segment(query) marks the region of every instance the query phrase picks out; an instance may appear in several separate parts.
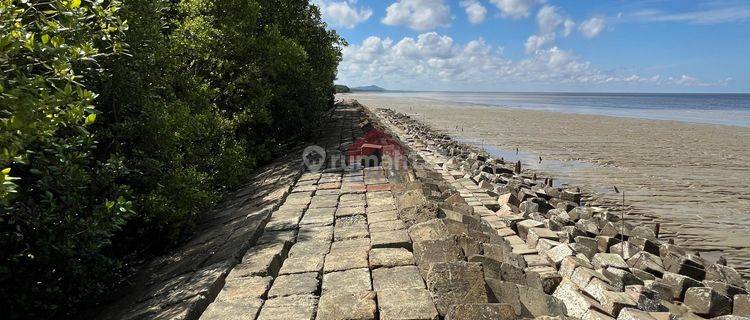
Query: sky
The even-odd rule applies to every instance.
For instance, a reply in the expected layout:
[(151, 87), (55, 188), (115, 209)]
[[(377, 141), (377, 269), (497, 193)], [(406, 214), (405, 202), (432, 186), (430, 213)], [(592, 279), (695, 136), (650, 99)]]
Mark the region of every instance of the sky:
[(501, 91), (652, 92), (750, 92), (750, 0), (569, 0), (311, 0), (319, 7), (325, 22), (348, 42), (338, 72), (337, 83), (352, 86), (375, 85), (394, 90)]

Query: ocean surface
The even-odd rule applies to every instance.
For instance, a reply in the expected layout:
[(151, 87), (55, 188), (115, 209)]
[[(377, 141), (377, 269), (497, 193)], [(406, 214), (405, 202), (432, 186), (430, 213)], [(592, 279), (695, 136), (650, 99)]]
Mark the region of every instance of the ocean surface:
[(636, 118), (658, 120), (669, 120), (685, 122), (750, 127), (750, 94), (659, 94), (619, 93), (503, 93), (481, 92), (421, 92), (389, 91), (368, 94), (394, 97), (427, 99), (440, 101), (537, 110), (572, 113)]

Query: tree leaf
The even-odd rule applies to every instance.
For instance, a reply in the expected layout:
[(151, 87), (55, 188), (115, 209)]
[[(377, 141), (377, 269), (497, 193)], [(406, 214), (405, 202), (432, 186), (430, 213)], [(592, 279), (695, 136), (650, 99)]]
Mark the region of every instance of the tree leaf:
[(70, 8), (73, 9), (78, 8), (81, 4), (81, 0), (71, 0), (70, 4)]
[(92, 113), (87, 116), (85, 120), (85, 125), (89, 125), (94, 123), (96, 119), (96, 114), (94, 114)]

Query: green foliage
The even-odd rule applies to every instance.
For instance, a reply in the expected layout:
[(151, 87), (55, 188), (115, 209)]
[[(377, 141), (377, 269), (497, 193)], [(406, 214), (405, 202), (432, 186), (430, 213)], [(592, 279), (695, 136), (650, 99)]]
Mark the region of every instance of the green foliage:
[(350, 93), (351, 91), (351, 90), (348, 86), (344, 85), (336, 85), (334, 86), (336, 94), (337, 93)]
[(9, 308), (8, 318), (36, 318), (67, 317), (78, 308), (93, 304), (117, 285), (123, 273), (122, 262), (144, 252), (157, 253), (178, 243), (187, 236), (200, 213), (218, 201), (225, 192), (242, 184), (249, 172), (282, 150), (284, 143), (309, 130), (313, 119), (332, 106), (335, 75), (343, 40), (324, 27), (317, 8), (302, 0), (181, 0), (74, 0), (22, 1), (0, 0), (0, 189), (0, 256), (0, 297)]

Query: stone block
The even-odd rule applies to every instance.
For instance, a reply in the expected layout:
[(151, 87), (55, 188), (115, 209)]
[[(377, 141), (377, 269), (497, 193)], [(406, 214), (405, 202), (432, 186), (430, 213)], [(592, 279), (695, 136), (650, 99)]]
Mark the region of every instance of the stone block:
[(294, 295), (313, 295), (317, 292), (319, 284), (319, 274), (314, 272), (310, 273), (304, 273), (281, 275), (274, 280), (273, 285), (268, 293), (268, 298), (284, 297)]
[(257, 319), (260, 320), (287, 320), (291, 319), (310, 320), (314, 319), (315, 313), (317, 308), (318, 298), (311, 295), (296, 295), (292, 296), (281, 297), (267, 300), (263, 305)]
[(376, 319), (377, 306), (375, 301), (376, 293), (372, 291), (362, 291), (360, 292), (328, 292), (322, 295), (319, 302), (316, 320), (339, 320), (348, 319), (367, 320)]
[(484, 303), (480, 304), (459, 304), (450, 306), (447, 314), (445, 318), (447, 320), (485, 319), (511, 320), (516, 318), (514, 310), (509, 304), (495, 303)]
[(665, 271), (663, 265), (662, 260), (659, 256), (643, 251), (641, 251), (632, 256), (627, 262), (630, 267), (637, 268), (644, 271), (648, 272), (657, 277), (662, 277)]
[(403, 248), (375, 248), (370, 250), (369, 259), (369, 265), (371, 269), (383, 267), (392, 267), (410, 265), (415, 265), (414, 255), (409, 251)]
[(372, 290), (370, 272), (367, 268), (361, 269), (350, 269), (350, 270), (327, 273), (323, 276), (322, 289), (322, 293), (331, 292), (353, 292), (370, 291)]
[(682, 301), (684, 301), (686, 291), (692, 287), (702, 287), (702, 284), (694, 279), (686, 276), (669, 272), (665, 272), (663, 276), (663, 282), (673, 288), (674, 294), (673, 298)]
[(379, 232), (406, 229), (406, 225), (400, 220), (393, 220), (389, 221), (375, 222), (369, 224), (369, 229), (371, 233), (375, 232)]
[(613, 317), (617, 317), (622, 309), (628, 307), (637, 308), (637, 304), (628, 294), (623, 292), (618, 292), (608, 291), (603, 293), (603, 298), (600, 303), (604, 311)]
[(248, 250), (243, 257), (241, 262), (232, 269), (228, 277), (264, 276), (275, 275), (281, 266), (282, 259), (288, 249), (287, 243), (268, 243), (270, 244), (258, 245), (253, 247)]
[[(647, 312), (632, 308), (623, 308), (616, 320), (658, 320)], [(670, 316), (666, 319), (672, 319)]]
[(323, 256), (329, 252), (331, 244), (329, 241), (305, 241), (303, 242), (298, 242), (292, 246), (290, 250), (288, 255), (289, 257), (310, 256)]
[(255, 319), (264, 301), (260, 299), (250, 299), (248, 300), (226, 302), (228, 301), (215, 301), (209, 305), (200, 317), (201, 320), (234, 320)]
[(562, 280), (562, 276), (552, 267), (530, 267), (525, 270), (526, 278), (526, 282), (529, 287), (541, 289), (544, 292), (551, 295)]
[(567, 315), (580, 318), (583, 317), (590, 308), (598, 304), (596, 301), (585, 295), (581, 292), (579, 287), (569, 279), (564, 278), (553, 294), (553, 296), (563, 302), (566, 308)]
[(464, 256), (454, 237), (448, 237), (443, 239), (433, 240), (426, 240), (413, 243), (414, 249), (414, 258), (422, 273), (424, 277), (431, 264), (443, 262), (447, 262), (463, 260)]
[(337, 271), (341, 271), (351, 269), (366, 268), (370, 265), (368, 259), (369, 253), (367, 247), (352, 247), (350, 248), (333, 251), (325, 256), (324, 267), (324, 271), (325, 273)]
[(612, 267), (607, 268), (602, 270), (602, 274), (607, 278), (610, 285), (619, 291), (623, 291), (626, 286), (633, 285), (642, 285), (643, 281), (631, 273), (627, 270), (620, 269)]
[(732, 313), (732, 299), (708, 287), (691, 287), (686, 290), (684, 302), (695, 314), (707, 317), (715, 317)]
[(566, 257), (573, 256), (573, 251), (568, 244), (560, 244), (550, 249), (544, 253), (548, 260), (554, 265), (559, 268), (561, 264)]
[(215, 299), (215, 301), (233, 302), (252, 301), (266, 297), (266, 293), (271, 285), (272, 277), (251, 277), (237, 277), (227, 278), (223, 287)]
[(537, 228), (532, 228), (528, 230), (526, 241), (529, 247), (535, 248), (541, 239), (547, 239), (556, 241), (560, 239), (557, 233), (549, 229), (536, 227)]
[(481, 264), (477, 263), (469, 263), (462, 261), (456, 261), (454, 262), (441, 262), (432, 264), (427, 273), (426, 279), (427, 287), (432, 296), (439, 314), (442, 316), (446, 315), (450, 305), (464, 303), (488, 303), (484, 282), (484, 277)]
[(735, 295), (733, 301), (733, 310), (732, 314), (737, 316), (741, 316), (750, 317), (750, 295), (746, 294), (739, 295)]
[(627, 270), (629, 266), (623, 259), (623, 258), (616, 254), (612, 253), (598, 253), (594, 255), (591, 261), (592, 265), (597, 269), (601, 268), (605, 268), (612, 267)]
[(425, 289), (399, 289), (397, 290), (388, 290), (379, 292), (377, 296), (380, 320), (434, 320), (438, 319), (438, 314), (429, 291)]
[(370, 234), (371, 244), (373, 248), (403, 248), (411, 250), (412, 248), (411, 242), (406, 230), (394, 230), (390, 231), (376, 232)]
[(287, 258), (284, 263), (279, 272), (280, 275), (288, 274), (303, 273), (312, 272), (319, 273), (323, 270), (324, 256), (320, 255), (302, 255), (304, 256), (299, 256)]
[(372, 271), (372, 281), (374, 290), (379, 292), (385, 290), (419, 288), (425, 288), (425, 285), (419, 272), (419, 269), (415, 266), (399, 266), (401, 267), (385, 268), (380, 268)]
[(516, 224), (518, 235), (521, 239), (527, 239), (529, 230), (533, 228), (542, 227), (544, 226), (544, 224), (540, 222), (535, 220), (528, 219), (519, 222)]

